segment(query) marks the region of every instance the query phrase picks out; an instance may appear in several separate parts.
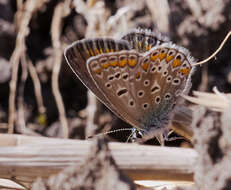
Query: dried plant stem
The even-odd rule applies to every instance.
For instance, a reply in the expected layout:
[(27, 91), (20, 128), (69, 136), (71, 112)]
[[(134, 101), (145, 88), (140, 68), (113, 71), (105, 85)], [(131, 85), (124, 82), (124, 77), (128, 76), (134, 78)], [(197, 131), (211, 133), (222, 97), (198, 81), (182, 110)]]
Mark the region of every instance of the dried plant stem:
[[(81, 165), (90, 150), (91, 144), (94, 142), (85, 140), (86, 141), (77, 140), (61, 139), (38, 137), (33, 137), (18, 135), (12, 135), (2, 134), (0, 137), (2, 140), (0, 143), (0, 177), (11, 179), (13, 175), (19, 182), (32, 182), (37, 177), (41, 177), (46, 178), (51, 175), (56, 173), (68, 166), (74, 164)], [(149, 146), (135, 144), (109, 143), (109, 147), (116, 162), (119, 168), (131, 178), (134, 180), (157, 180), (180, 181), (193, 181), (193, 169), (197, 156), (196, 152), (192, 149)]]
[(16, 45), (12, 55), (10, 59), (10, 63), (12, 64), (12, 74), (10, 84), (9, 106), (8, 130), (8, 133), (13, 133), (14, 129), (15, 113), (15, 99), (17, 79), (19, 63), (21, 56), (25, 51), (25, 39), (28, 34), (28, 25), (32, 16), (33, 12), (43, 5), (42, 4), (46, 2), (48, 0), (27, 0), (23, 5), (23, 7), (21, 1), (18, 1), (19, 8), (16, 14), (16, 20), (18, 28), (18, 31), (16, 39)]
[[(188, 96), (184, 95), (182, 95), (182, 97), (189, 101), (193, 103), (202, 105), (214, 110), (217, 111), (223, 112), (229, 105), (230, 107), (231, 94), (223, 94), (222, 97), (220, 95), (211, 93), (200, 92), (194, 91), (193, 94), (195, 97)], [(224, 99), (225, 98), (227, 99)]]
[(25, 84), (28, 74), (26, 58), (25, 52), (23, 52), (21, 56), (21, 60), (22, 72), (21, 78), (18, 89), (18, 95), (19, 93), (18, 102), (18, 115), (16, 123), (16, 128), (17, 126), (18, 131), (22, 132), (26, 127), (26, 125), (24, 113), (24, 92)]
[(28, 60), (28, 67), (30, 75), (34, 84), (34, 89), (37, 102), (38, 108), (40, 114), (45, 113), (46, 110), (44, 105), (43, 102), (42, 94), (41, 90), (41, 86), (36, 70), (34, 66), (30, 60)]
[(68, 138), (68, 125), (65, 110), (64, 105), (61, 94), (59, 90), (59, 86), (58, 81), (59, 73), (62, 61), (63, 53), (63, 47), (60, 40), (62, 18), (68, 15), (70, 11), (70, 5), (71, 1), (70, 0), (66, 0), (64, 3), (62, 2), (57, 5), (54, 12), (51, 25), (51, 32), (52, 42), (54, 50), (54, 63), (52, 75), (52, 89), (56, 102), (58, 108), (60, 121), (62, 126), (64, 138)]

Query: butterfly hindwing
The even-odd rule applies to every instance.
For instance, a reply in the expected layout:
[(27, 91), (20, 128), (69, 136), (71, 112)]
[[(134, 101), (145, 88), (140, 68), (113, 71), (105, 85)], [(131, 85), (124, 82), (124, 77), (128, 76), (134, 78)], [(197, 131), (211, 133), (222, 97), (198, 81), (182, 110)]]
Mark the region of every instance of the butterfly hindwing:
[(135, 72), (141, 73), (139, 79), (136, 83), (136, 87), (135, 91), (144, 93), (142, 99), (142, 103), (140, 109), (143, 109), (142, 116), (141, 115), (142, 121), (141, 128), (145, 129), (145, 131), (154, 131), (160, 128), (164, 128), (168, 126), (170, 117), (173, 111), (174, 105), (178, 103), (183, 99), (179, 96), (188, 88), (190, 81), (190, 76), (192, 68), (191, 64), (193, 60), (185, 49), (174, 45), (170, 43), (165, 43), (161, 45), (153, 48), (151, 50), (144, 54), (143, 58), (140, 64), (139, 70)]
[(186, 87), (190, 72), (192, 68), (190, 64), (192, 60), (188, 56), (183, 49), (176, 47), (169, 43), (153, 48), (145, 54), (141, 54), (133, 50), (117, 52), (108, 54), (103, 54), (89, 59), (87, 63), (88, 70), (96, 85), (108, 99), (109, 102), (112, 107), (116, 107), (116, 111), (121, 115), (124, 120), (136, 127), (148, 132), (157, 129), (166, 127), (168, 125), (170, 113), (172, 112), (175, 103), (179, 100), (179, 96)]
[(135, 98), (133, 94), (131, 89), (136, 85), (130, 82), (134, 72), (133, 71), (138, 65), (139, 61), (143, 56), (133, 50), (129, 51), (124, 51), (112, 53), (90, 58), (87, 63), (88, 69), (90, 74), (94, 81), (96, 86), (100, 89), (105, 96), (107, 96), (111, 106), (116, 106), (116, 112), (120, 113), (123, 119), (132, 125), (138, 127), (140, 122), (139, 120), (140, 110), (135, 109), (136, 104), (135, 103)]
[(133, 50), (134, 49), (139, 52), (141, 53), (145, 52), (149, 50), (153, 47), (169, 41), (169, 39), (164, 35), (157, 31), (152, 31), (145, 29), (134, 29), (132, 30), (123, 36), (122, 37), (121, 39), (128, 41), (128, 42)]

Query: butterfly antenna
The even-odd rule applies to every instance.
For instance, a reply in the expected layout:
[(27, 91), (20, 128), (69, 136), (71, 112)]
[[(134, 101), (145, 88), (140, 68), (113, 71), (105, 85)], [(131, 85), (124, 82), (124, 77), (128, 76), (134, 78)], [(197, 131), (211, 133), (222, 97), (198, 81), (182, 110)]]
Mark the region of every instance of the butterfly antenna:
[[(110, 131), (109, 131), (102, 133), (90, 136), (87, 137), (87, 139), (97, 136), (105, 135), (117, 132), (124, 131), (131, 131), (134, 129), (130, 128), (120, 128), (122, 129), (118, 129)], [(131, 136), (130, 134), (129, 138)]]
[(230, 30), (218, 48), (212, 55), (205, 59), (199, 62), (195, 63), (192, 64), (192, 66), (202, 65), (203, 64), (207, 62), (217, 55), (223, 47), (225, 43), (226, 43), (228, 39), (231, 35), (231, 31)]

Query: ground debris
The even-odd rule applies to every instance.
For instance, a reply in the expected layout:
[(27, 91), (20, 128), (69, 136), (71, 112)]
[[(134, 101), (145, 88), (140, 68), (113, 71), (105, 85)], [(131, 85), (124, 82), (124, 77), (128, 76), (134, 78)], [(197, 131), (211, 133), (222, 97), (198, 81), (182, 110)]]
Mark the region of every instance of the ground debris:
[(114, 190), (112, 189), (131, 190), (136, 188), (132, 181), (123, 175), (118, 169), (112, 157), (106, 141), (103, 139), (97, 139), (94, 144), (90, 151), (91, 152), (85, 162), (79, 167), (74, 165), (67, 168), (58, 174), (59, 175), (52, 176), (47, 180), (38, 179), (34, 182), (32, 186), (32, 190), (44, 190), (48, 189), (59, 190), (82, 189), (109, 190), (107, 189)]

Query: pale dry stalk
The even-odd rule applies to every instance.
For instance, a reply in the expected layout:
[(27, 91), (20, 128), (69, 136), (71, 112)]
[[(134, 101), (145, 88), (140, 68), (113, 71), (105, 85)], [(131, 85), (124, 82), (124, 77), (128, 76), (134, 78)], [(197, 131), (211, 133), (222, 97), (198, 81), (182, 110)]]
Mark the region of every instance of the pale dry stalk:
[(61, 32), (62, 18), (66, 16), (70, 13), (70, 7), (71, 1), (69, 0), (64, 1), (66, 2), (60, 2), (56, 7), (53, 16), (51, 26), (51, 31), (52, 43), (54, 50), (54, 64), (52, 74), (52, 89), (58, 109), (59, 113), (59, 118), (61, 123), (63, 135), (64, 138), (68, 138), (68, 124), (65, 110), (64, 105), (61, 94), (59, 90), (59, 86), (58, 81), (60, 69), (62, 61), (63, 53), (63, 46), (61, 43), (60, 38)]
[[(14, 50), (10, 59), (10, 63), (12, 64), (12, 74), (10, 84), (9, 106), (8, 130), (8, 133), (13, 133), (14, 129), (15, 113), (15, 102), (16, 90), (17, 78), (18, 72), (19, 62), (23, 53), (25, 53), (25, 39), (26, 37), (29, 33), (28, 26), (32, 16), (35, 11), (43, 5), (47, 0), (27, 0), (22, 7), (23, 8), (18, 9), (17, 13), (16, 14), (16, 23), (18, 27), (18, 31), (16, 39), (16, 45)], [(18, 4), (21, 5), (20, 1)]]

